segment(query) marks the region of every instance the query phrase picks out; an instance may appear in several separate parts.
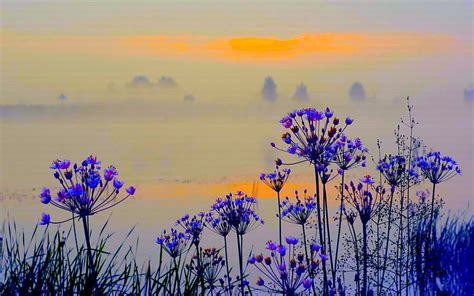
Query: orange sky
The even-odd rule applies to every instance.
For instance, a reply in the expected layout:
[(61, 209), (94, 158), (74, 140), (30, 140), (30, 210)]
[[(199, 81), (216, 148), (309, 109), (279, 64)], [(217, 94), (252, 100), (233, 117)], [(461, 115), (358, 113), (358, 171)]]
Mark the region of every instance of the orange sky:
[(87, 54), (141, 56), (155, 56), (225, 61), (254, 62), (296, 61), (301, 60), (315, 59), (338, 58), (350, 56), (367, 57), (375, 54), (388, 57), (404, 57), (417, 56), (421, 54), (443, 52), (462, 49), (462, 45), (452, 36), (444, 34), (422, 34), (405, 32), (399, 33), (302, 33), (289, 38), (281, 38), (274, 36), (234, 36), (214, 37), (193, 35), (165, 36), (160, 35), (111, 37), (60, 35), (34, 35), (22, 34), (6, 30), (0, 43), (2, 48), (35, 53)]

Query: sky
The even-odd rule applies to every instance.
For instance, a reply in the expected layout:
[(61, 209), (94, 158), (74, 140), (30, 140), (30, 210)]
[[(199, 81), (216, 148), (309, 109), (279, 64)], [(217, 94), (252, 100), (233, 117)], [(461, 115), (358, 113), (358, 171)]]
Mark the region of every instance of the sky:
[[(473, 2), (467, 1), (247, 1), (6, 1), (1, 2), (0, 69), (0, 183), (3, 199), (12, 194), (33, 197), (42, 186), (53, 184), (48, 167), (53, 158), (67, 158), (77, 162), (92, 153), (117, 166), (123, 179), (138, 186), (137, 203), (147, 200), (150, 204), (145, 220), (159, 213), (162, 222), (183, 210), (168, 201), (185, 200), (190, 208), (204, 210), (212, 199), (240, 188), (250, 191), (261, 172), (272, 170), (275, 157), (287, 157), (270, 148), (270, 141), (279, 141), (282, 129), (277, 121), (291, 109), (309, 106), (320, 108), (330, 105), (341, 118), (349, 115), (356, 120), (349, 136), (359, 136), (373, 152), (378, 138), (382, 139), (386, 153), (394, 152), (393, 132), (402, 116), (406, 115), (406, 97), (411, 96), (419, 126), (416, 134), (423, 138), (428, 147), (452, 155), (461, 164), (464, 174), (441, 189), (450, 210), (465, 209), (473, 195), (474, 124), (473, 119)], [(295, 168), (287, 193), (304, 186), (311, 190), (311, 172), (305, 165)], [(269, 192), (259, 186), (260, 197), (268, 197)], [(366, 172), (356, 170), (350, 177), (355, 178)], [(13, 202), (12, 211), (18, 213), (20, 207)], [(269, 76), (273, 82), (263, 82)]]

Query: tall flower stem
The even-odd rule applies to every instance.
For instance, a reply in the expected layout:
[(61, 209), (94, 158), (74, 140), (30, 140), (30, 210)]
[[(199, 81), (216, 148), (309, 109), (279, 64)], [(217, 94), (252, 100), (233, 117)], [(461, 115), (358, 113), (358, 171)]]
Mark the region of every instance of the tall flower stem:
[(198, 272), (198, 279), (200, 283), (201, 287), (201, 295), (204, 295), (205, 291), (204, 280), (203, 273), (203, 269), (201, 260), (200, 255), (199, 243), (195, 243), (196, 252), (197, 256)]
[[(387, 225), (387, 233), (385, 245), (385, 249), (383, 259), (382, 273), (381, 278), (383, 282), (384, 279), (387, 266), (388, 256), (388, 250), (390, 241), (390, 237), (392, 218), (392, 212), (393, 204), (394, 190), (391, 190), (391, 192), (389, 204), (389, 211)], [(381, 294), (383, 289), (383, 285), (380, 285), (379, 290), (379, 294)]]
[(174, 257), (173, 260), (174, 264), (175, 280), (173, 289), (173, 293), (177, 292), (176, 291), (176, 287), (178, 290), (178, 296), (180, 293), (180, 287), (179, 270), (179, 265), (176, 261), (176, 257)]
[(334, 286), (336, 282), (335, 277), (336, 273), (336, 269), (333, 262), (332, 244), (330, 232), (329, 217), (328, 205), (327, 200), (327, 196), (326, 183), (323, 183), (323, 200), (325, 212), (325, 217), (327, 236), (327, 241), (329, 256), (332, 274), (332, 283)]
[(230, 273), (229, 266), (228, 251), (227, 240), (227, 236), (228, 235), (224, 236), (224, 248), (226, 264), (227, 280), (228, 284), (229, 294), (231, 294), (230, 288), (231, 286)]
[(368, 283), (367, 264), (368, 255), (367, 244), (367, 223), (363, 223), (362, 225), (363, 231), (363, 281), (362, 296), (367, 296), (368, 288)]
[[(305, 255), (308, 268), (311, 279), (315, 279), (314, 278), (313, 270), (311, 268), (310, 262), (310, 258), (308, 252), (306, 234), (306, 232), (304, 224), (302, 224), (302, 230), (304, 247)], [(316, 291), (315, 289), (314, 282), (313, 280), (312, 286), (313, 294), (316, 295)]]
[(280, 204), (281, 206), (280, 199), (280, 191), (277, 191), (278, 210), (279, 228), (279, 244), (282, 245), (282, 224), (281, 209)]
[(344, 205), (344, 176), (345, 174), (343, 170), (342, 172), (341, 183), (340, 196), (341, 200), (339, 210), (338, 230), (337, 235), (336, 249), (335, 256), (334, 265), (335, 269), (333, 273), (333, 278), (337, 277), (336, 276), (338, 259), (338, 255), (340, 242), (341, 231), (342, 221), (342, 216), (343, 212), (342, 209)]
[(357, 293), (360, 293), (360, 267), (359, 250), (357, 241), (357, 237), (355, 229), (353, 224), (349, 223), (349, 220), (348, 222), (349, 230), (350, 232), (354, 243), (356, 267), (357, 278), (356, 283), (356, 287)]
[[(320, 194), (319, 177), (316, 165), (314, 165), (315, 180), (316, 186), (316, 199), (318, 215), (318, 228), (320, 243), (322, 248), (322, 252), (325, 253), (325, 243), (323, 237), (323, 226), (321, 218), (321, 205)], [(324, 295), (328, 295), (327, 271), (326, 266), (326, 261), (324, 260), (322, 261), (323, 269), (323, 287)]]
[(241, 239), (238, 233), (237, 234), (237, 242), (239, 261), (240, 280), (240, 286), (241, 294), (244, 295), (244, 289), (243, 270), (243, 252), (241, 243)]
[(428, 244), (431, 239), (431, 235), (433, 230), (432, 229), (433, 225), (434, 213), (435, 195), (436, 183), (433, 183), (432, 190), (431, 208), (430, 215), (429, 231), (428, 236)]
[(92, 249), (90, 241), (90, 235), (88, 222), (86, 216), (82, 218), (84, 232), (86, 243), (87, 249), (87, 253), (89, 265), (89, 269), (94, 287), (97, 287), (97, 276), (94, 264), (94, 261), (92, 253)]

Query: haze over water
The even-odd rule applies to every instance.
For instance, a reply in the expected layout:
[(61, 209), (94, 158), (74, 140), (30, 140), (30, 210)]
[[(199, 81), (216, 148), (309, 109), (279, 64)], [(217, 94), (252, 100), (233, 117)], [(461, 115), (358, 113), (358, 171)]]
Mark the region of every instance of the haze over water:
[[(49, 166), (53, 159), (62, 158), (79, 161), (91, 154), (97, 155), (105, 165), (116, 164), (122, 180), (137, 187), (137, 195), (113, 211), (111, 227), (120, 234), (137, 224), (142, 243), (152, 244), (157, 234), (184, 214), (207, 210), (215, 198), (240, 189), (250, 193), (261, 172), (272, 170), (277, 156), (289, 161), (293, 158), (271, 148), (269, 142), (281, 143), (280, 136), (283, 130), (278, 121), (287, 111), (309, 106), (321, 109), (329, 105), (341, 119), (349, 116), (355, 120), (347, 135), (360, 138), (376, 157), (376, 139), (382, 139), (384, 153), (395, 153), (393, 132), (402, 116), (406, 116), (406, 97), (411, 96), (416, 119), (420, 124), (415, 131), (428, 147), (450, 155), (459, 162), (464, 174), (441, 186), (439, 191), (449, 210), (472, 212), (473, 180), (474, 133), (473, 98), (464, 93), (473, 87), (473, 64), (472, 5), (467, 1), (435, 3), (416, 3), (384, 4), (373, 2), (350, 4), (243, 2), (224, 3), (212, 2), (188, 3), (160, 2), (83, 3), (3, 1), (1, 30), (0, 183), (3, 218), (7, 214), (29, 230), (44, 210), (59, 218), (61, 214), (41, 204), (36, 197), (43, 186), (56, 187)], [(314, 191), (309, 165), (302, 164), (291, 168), (294, 172), (285, 191), (290, 197), (294, 189)], [(257, 197), (261, 198), (262, 217), (274, 228), (276, 204), (269, 191), (259, 183)], [(266, 76), (272, 76), (276, 85), (277, 98), (273, 101), (261, 97)], [(303, 83), (307, 86), (309, 101), (293, 98), (296, 86)], [(365, 97), (350, 96), (349, 90), (356, 81), (364, 87)], [(355, 179), (366, 173), (376, 174), (373, 163), (369, 162), (369, 170), (354, 170), (348, 175)], [(268, 231), (261, 229), (251, 235), (261, 238)]]

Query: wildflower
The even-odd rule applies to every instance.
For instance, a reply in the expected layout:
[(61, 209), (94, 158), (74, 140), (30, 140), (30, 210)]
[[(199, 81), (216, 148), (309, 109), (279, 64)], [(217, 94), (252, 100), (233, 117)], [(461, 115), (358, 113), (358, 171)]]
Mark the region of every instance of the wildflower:
[(416, 165), (420, 170), (422, 175), (432, 183), (437, 184), (448, 180), (459, 174), (460, 176), (461, 171), (456, 161), (452, 158), (448, 156), (442, 156), (440, 152), (428, 152), (425, 156), (421, 156), (416, 159)]
[(41, 201), (42, 203), (47, 204), (51, 201), (50, 189), (45, 187), (44, 187), (40, 195)]
[(316, 208), (316, 204), (313, 197), (309, 196), (306, 196), (307, 191), (305, 189), (303, 199), (300, 198), (297, 191), (295, 191), (296, 197), (295, 196), (296, 202), (292, 203), (288, 197), (282, 202), (280, 206), (282, 209), (282, 217), (285, 221), (296, 224), (301, 225), (305, 225), (308, 221), (312, 215)]
[(111, 166), (104, 170), (104, 178), (106, 181), (110, 181), (114, 179), (118, 174), (117, 170), (116, 169), (112, 164)]
[[(384, 195), (386, 191), (382, 186), (373, 187), (374, 182), (373, 178), (369, 174), (360, 180), (362, 183), (359, 182), (357, 186), (351, 181), (349, 187), (346, 183), (345, 187), (347, 194), (348, 198), (346, 200), (352, 205), (359, 215), (362, 223), (367, 223), (371, 219), (373, 215), (377, 212), (383, 207)], [(364, 187), (363, 183), (366, 184)]]
[[(68, 211), (82, 218), (87, 217), (108, 209), (122, 202), (135, 193), (135, 187), (128, 187), (125, 195), (120, 196), (120, 188), (125, 184), (115, 178), (118, 174), (114, 166), (110, 166), (103, 171), (103, 178), (99, 166), (100, 162), (96, 157), (91, 155), (84, 160), (81, 166), (74, 164), (73, 169), (69, 170), (71, 162), (68, 160), (54, 160), (50, 168), (55, 170), (55, 177), (59, 182), (62, 188), (57, 193), (57, 198), (52, 200), (49, 188), (44, 188), (40, 195), (42, 203), (51, 204), (56, 207), (63, 210)], [(113, 190), (109, 191), (109, 183), (113, 186)]]
[(51, 220), (50, 222), (51, 218), (50, 220), (50, 215), (45, 213), (42, 213), (40, 223), (38, 224), (42, 225), (46, 225), (50, 224)]
[(185, 233), (179, 232), (175, 229), (171, 229), (170, 232), (163, 231), (162, 235), (156, 239), (156, 243), (161, 246), (162, 246), (165, 251), (173, 258), (175, 258), (179, 256), (187, 250), (188, 243), (190, 239), (189, 235)]
[(219, 250), (215, 248), (206, 248), (199, 253), (199, 255), (194, 256), (189, 267), (190, 267), (191, 271), (197, 275), (202, 275), (203, 278), (208, 287), (212, 291), (216, 286), (219, 281), (219, 277), (222, 270), (225, 264), (224, 258), (219, 254)]
[(273, 173), (267, 173), (269, 174), (262, 173), (260, 176), (260, 180), (264, 182), (266, 185), (272, 189), (277, 192), (280, 192), (285, 184), (292, 170), (288, 169), (284, 169), (280, 171), (278, 165)]
[(387, 155), (382, 159), (380, 160), (376, 168), (379, 172), (380, 171), (390, 185), (394, 186), (398, 186), (403, 179), (406, 173), (407, 173), (406, 168), (406, 161), (405, 157), (397, 155), (391, 156), (393, 155)]
[(290, 236), (286, 237), (286, 240), (287, 244), (292, 245), (296, 245), (298, 243), (298, 239), (294, 237)]
[(313, 283), (310, 274), (310, 270), (314, 267), (306, 265), (303, 254), (295, 254), (295, 246), (297, 239), (291, 237), (287, 237), (288, 245), (288, 252), (286, 247), (282, 245), (277, 246), (271, 242), (267, 243), (267, 248), (270, 252), (270, 256), (261, 261), (256, 258), (263, 258), (263, 255), (253, 256), (251, 258), (252, 266), (258, 270), (261, 274), (256, 283), (260, 287), (264, 287), (268, 293), (288, 295), (298, 295), (304, 291), (310, 289)]
[(366, 175), (366, 176), (363, 177), (365, 178), (362, 178), (361, 177), (360, 182), (364, 183), (368, 185), (371, 185), (375, 183), (374, 179), (370, 175)]
[(192, 240), (193, 244), (198, 245), (200, 241), (201, 236), (205, 226), (204, 219), (205, 216), (204, 213), (200, 213), (199, 215), (195, 216), (194, 215), (191, 219), (189, 215), (184, 215), (181, 219), (177, 220), (176, 224), (178, 227), (178, 225), (182, 227), (186, 233), (190, 235)]
[(51, 169), (58, 170), (65, 170), (69, 168), (70, 166), (70, 161), (68, 160), (62, 160), (58, 159), (54, 161), (50, 167)]
[(210, 229), (219, 235), (225, 237), (229, 234), (232, 228), (230, 224), (228, 222), (226, 216), (217, 215), (212, 211), (206, 214), (206, 221), (205, 225)]
[[(289, 146), (286, 150), (277, 148), (278, 150), (287, 152), (296, 155), (301, 158), (314, 164), (322, 162), (323, 155), (337, 140), (343, 133), (344, 129), (353, 121), (346, 121), (346, 126), (339, 127), (339, 120), (333, 117), (333, 113), (328, 107), (323, 113), (313, 108), (307, 108), (305, 109), (300, 109), (290, 113), (281, 120), (282, 126), (289, 130), (282, 137), (283, 142)], [(273, 142), (272, 147), (277, 147)]]
[[(366, 154), (368, 150), (362, 143), (362, 142), (358, 137), (352, 140), (347, 138), (345, 135), (341, 135), (331, 148), (333, 152), (332, 155), (332, 162), (334, 163), (343, 171), (360, 166), (365, 167), (366, 165)], [(338, 172), (341, 174), (343, 172)]]
[(224, 199), (219, 199), (211, 206), (211, 212), (225, 220), (238, 235), (243, 235), (264, 223), (255, 211), (256, 200), (252, 197), (250, 197), (241, 192), (237, 192), (235, 198), (232, 194), (228, 194)]

